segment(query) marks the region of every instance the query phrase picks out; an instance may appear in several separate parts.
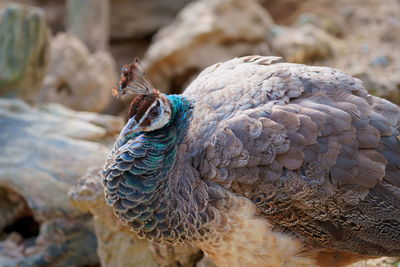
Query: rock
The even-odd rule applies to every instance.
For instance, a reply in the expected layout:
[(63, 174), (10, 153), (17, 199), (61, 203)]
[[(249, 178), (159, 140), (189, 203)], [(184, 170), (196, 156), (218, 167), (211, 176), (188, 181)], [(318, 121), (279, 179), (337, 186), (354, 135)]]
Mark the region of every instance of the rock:
[(10, 4), (5, 7), (0, 14), (0, 70), (0, 96), (7, 97), (19, 97), (31, 102), (35, 99), (37, 91), (41, 88), (47, 65), (48, 43), (49, 35), (44, 14), (41, 9), (15, 4)]
[[(12, 235), (0, 242), (0, 266), (64, 266), (77, 266), (95, 264), (98, 260), (96, 254), (97, 243), (91, 220), (85, 213), (74, 207), (68, 199), (68, 191), (85, 172), (89, 166), (102, 164), (108, 152), (110, 145), (109, 141), (122, 127), (123, 121), (119, 118), (94, 114), (71, 111), (54, 104), (37, 108), (33, 108), (20, 100), (0, 98), (0, 126), (1, 130), (0, 141), (0, 215), (0, 235), (13, 231), (21, 231), (21, 238), (16, 238)], [(17, 221), (21, 218), (31, 218), (27, 225), (18, 226)], [(28, 230), (28, 226), (33, 228), (35, 224), (39, 224), (37, 230)], [(32, 235), (24, 236), (23, 231), (32, 231)]]
[(391, 59), (390, 57), (383, 55), (382, 56), (378, 56), (374, 58), (370, 61), (370, 66), (377, 67), (388, 67), (386, 66), (390, 65)]
[(43, 88), (38, 97), (40, 102), (57, 102), (77, 110), (100, 112), (107, 108), (111, 99), (111, 88), (116, 85), (117, 79), (117, 75), (115, 61), (109, 53), (104, 51), (98, 51), (91, 55), (85, 45), (77, 38), (69, 34), (64, 33), (60, 33), (52, 40), (50, 48), (50, 59), (48, 72), (45, 78)]
[(286, 25), (291, 24), (298, 14), (302, 7), (305, 2), (304, 1), (290, 0), (259, 0), (260, 4), (267, 9), (269, 13), (277, 24), (282, 25)]
[(43, 10), (46, 15), (45, 18), (48, 26), (51, 30), (52, 33), (54, 33), (65, 30), (65, 23), (64, 19), (65, 15), (65, 0), (11, 0), (13, 1), (5, 0), (0, 0), (0, 9), (4, 8), (7, 5), (11, 2), (26, 5), (39, 7)]
[(110, 47), (110, 51), (112, 54), (117, 63), (117, 67), (119, 70), (126, 64), (136, 57), (140, 58), (144, 58), (143, 57), (150, 44), (150, 40), (146, 39), (142, 40), (127, 40), (119, 42), (113, 42)]
[[(103, 30), (102, 39), (99, 43), (93, 43), (95, 47), (103, 47), (105, 37), (108, 36), (107, 42), (105, 47), (109, 46), (110, 51), (117, 62), (118, 69), (135, 57), (142, 58), (150, 43), (151, 36), (162, 27), (172, 22), (179, 10), (194, 0), (170, 0), (166, 1), (152, 0), (141, 1), (121, 0), (109, 0), (109, 21), (107, 30)], [(56, 0), (13, 0), (13, 2), (24, 3), (41, 7), (45, 11), (47, 21), (54, 35), (66, 31), (66, 28), (70, 28), (70, 31), (81, 36), (81, 40), (85, 40), (85, 38), (92, 38), (89, 40), (94, 40), (99, 34), (93, 31), (88, 35), (81, 34), (88, 31), (88, 26), (84, 23), (91, 18), (79, 17), (75, 16), (83, 13), (70, 5), (66, 5), (66, 1)], [(93, 25), (93, 20), (90, 22), (93, 27), (103, 28), (105, 25), (105, 16), (95, 16), (95, 23), (102, 22), (97, 25)], [(89, 6), (85, 3), (93, 2), (96, 6), (105, 0), (98, 1), (88, 0), (83, 1), (73, 0), (72, 2), (77, 3), (82, 6)], [(70, 12), (69, 19), (76, 21), (72, 24), (65, 20), (68, 10), (67, 6), (76, 11)], [(88, 40), (87, 44), (92, 52), (98, 49), (102, 50), (102, 48), (94, 48), (89, 44), (94, 42)], [(115, 108), (106, 111), (116, 113)], [(0, 9), (5, 4), (0, 0)], [(117, 106), (122, 104), (117, 101), (115, 104)]]
[(255, 0), (200, 0), (185, 7), (178, 15), (174, 22), (161, 29), (155, 37), (145, 56), (144, 64), (150, 78), (156, 88), (170, 92), (177, 92), (192, 76), (211, 64), (237, 56), (252, 54), (269, 54), (270, 51), (266, 42), (266, 33), (273, 24), (272, 19), (264, 9)]
[[(30, 207), (35, 209), (35, 217), (45, 217), (50, 214), (82, 214), (68, 202), (66, 193), (69, 188), (85, 171), (91, 164), (102, 164), (108, 151), (107, 147), (99, 143), (108, 138), (120, 130), (123, 124), (122, 119), (109, 116), (91, 114), (92, 118), (88, 119), (90, 114), (70, 111), (56, 114), (52, 114), (58, 105), (45, 106), (41, 109), (35, 109), (18, 100), (12, 100), (0, 99), (0, 124), (2, 131), (0, 138), (0, 186), (4, 186), (13, 190), (26, 199)], [(102, 126), (107, 123), (108, 127)]]
[[(117, 41), (128, 40), (139, 40), (147, 38), (156, 32), (157, 30), (173, 21), (177, 13), (186, 5), (195, 0), (170, 0), (166, 1), (152, 0), (141, 1), (121, 0), (109, 0), (110, 11), (109, 26), (110, 38)], [(13, 0), (12, 2), (40, 6), (46, 13), (48, 22), (54, 34), (66, 30), (64, 17), (68, 11), (64, 0)], [(75, 0), (76, 3), (86, 9), (88, 3), (97, 5), (105, 0), (97, 1), (89, 0)], [(11, 2), (6, 0), (0, 0), (0, 8), (5, 5), (3, 2)], [(75, 10), (76, 14), (81, 13), (82, 10)], [(86, 18), (78, 18), (78, 20), (86, 20)], [(100, 12), (104, 12), (101, 6)], [(77, 26), (85, 27), (85, 25), (79, 25)], [(95, 18), (99, 19), (99, 15)]]
[(361, 80), (362, 80), (365, 87), (370, 94), (382, 97), (395, 103), (400, 103), (400, 77), (396, 77), (395, 75), (391, 76), (387, 76), (375, 75), (371, 71), (363, 70), (362, 69), (358, 71), (353, 71), (351, 74)]
[(172, 22), (177, 13), (186, 5), (194, 0), (171, 0), (167, 1), (151, 0), (142, 1), (120, 0), (111, 0), (111, 39), (114, 40), (141, 39), (149, 36), (162, 27)]
[(0, 263), (4, 266), (16, 266), (16, 263), (18, 259), (23, 259), (24, 255), (23, 254), (23, 247), (18, 244), (22, 243), (23, 239), (19, 234), (15, 233), (11, 233), (7, 238), (6, 240), (0, 242)]
[(114, 215), (112, 208), (106, 205), (104, 195), (104, 190), (101, 183), (101, 168), (91, 168), (83, 177), (78, 184), (71, 189), (69, 196), (73, 204), (82, 211), (89, 212), (94, 215), (94, 222), (98, 243), (98, 255), (102, 266), (154, 266), (158, 266), (154, 259), (150, 250), (148, 241), (139, 239), (131, 232), (122, 226)]
[[(98, 255), (100, 259), (101, 266), (108, 267), (120, 266), (123, 267), (139, 266), (154, 267), (158, 266), (151, 253), (148, 242), (137, 238), (131, 233), (114, 228), (111, 228), (95, 220), (95, 229), (98, 242)], [(108, 216), (115, 216), (113, 213)]]
[(109, 0), (67, 0), (67, 8), (66, 24), (67, 32), (71, 33), (76, 36), (82, 41), (83, 41), (92, 53), (98, 50), (107, 50), (108, 48), (110, 25), (110, 9)]
[(0, 218), (0, 229), (4, 229), (6, 227), (10, 225), (16, 220), (23, 217), (27, 212), (27, 205), (24, 199), (19, 195), (3, 188), (0, 188), (0, 211), (2, 211), (2, 215)]
[(46, 111), (54, 115), (62, 116), (71, 119), (75, 119), (93, 124), (100, 127), (105, 129), (107, 133), (111, 136), (115, 134), (119, 134), (120, 131), (124, 122), (122, 118), (117, 118), (114, 116), (104, 114), (100, 115), (96, 113), (88, 112), (76, 112), (69, 109), (61, 105), (53, 103), (50, 103), (39, 107), (41, 110)]
[(299, 27), (305, 25), (310, 24), (325, 31), (330, 34), (336, 37), (342, 37), (343, 35), (343, 28), (333, 21), (332, 18), (319, 16), (315, 14), (309, 13), (304, 13), (299, 16), (294, 24), (294, 26)]
[(22, 237), (15, 233), (11, 235), (4, 241), (0, 241), (0, 266), (28, 266), (32, 267), (47, 266), (81, 266), (94, 265), (98, 263), (98, 259), (96, 253), (96, 237), (93, 233), (93, 227), (90, 220), (84, 219), (66, 219), (61, 218), (53, 220), (49, 220), (42, 223), (39, 236), (35, 240), (33, 245), (31, 244), (32, 240), (24, 241)]
[(146, 240), (137, 238), (135, 234), (122, 225), (115, 215), (111, 207), (107, 206), (105, 202), (104, 191), (102, 184), (101, 167), (90, 169), (74, 187), (70, 190), (69, 197), (74, 205), (83, 211), (93, 214), (95, 227), (98, 243), (98, 254), (100, 259), (101, 265), (105, 267), (110, 266), (150, 266), (194, 266), (194, 264), (201, 254), (199, 250), (188, 246), (174, 247), (163, 244), (153, 244)]
[[(153, 257), (154, 257), (159, 266), (194, 266), (195, 264), (202, 255), (202, 252), (197, 248), (187, 245), (177, 246), (173, 246), (166, 244), (151, 242), (150, 244), (150, 248), (153, 253)], [(214, 266), (207, 266), (210, 267), (216, 267)]]
[(394, 257), (383, 257), (376, 259), (372, 259), (355, 263), (347, 266), (348, 267), (398, 267), (400, 262), (399, 263), (399, 259)]
[(319, 28), (311, 24), (306, 24), (296, 27), (288, 27), (278, 26), (274, 27), (269, 36), (272, 48), (276, 51), (289, 62), (293, 62), (307, 64), (321, 59), (325, 59), (333, 56), (338, 46), (338, 42), (335, 38)]
[(200, 261), (196, 263), (196, 267), (216, 267), (216, 265), (207, 257), (203, 257)]

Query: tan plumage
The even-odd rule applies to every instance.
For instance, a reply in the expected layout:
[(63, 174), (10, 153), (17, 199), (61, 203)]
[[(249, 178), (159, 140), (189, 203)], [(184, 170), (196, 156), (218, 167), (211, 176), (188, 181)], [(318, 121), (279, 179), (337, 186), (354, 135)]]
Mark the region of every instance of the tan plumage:
[[(277, 62), (280, 58), (251, 56), (216, 64), (203, 71), (182, 94), (194, 105), (187, 132), (177, 149), (176, 159), (172, 168), (165, 178), (168, 184), (162, 201), (172, 208), (164, 222), (172, 229), (165, 232), (139, 232), (142, 236), (172, 243), (188, 242), (200, 247), (220, 266), (340, 266), (368, 256), (400, 256), (400, 157), (399, 128), (400, 108), (388, 101), (369, 95), (361, 81), (335, 69)], [(127, 209), (122, 202), (117, 206), (123, 213)], [(109, 166), (114, 163), (115, 156), (111, 155)]]

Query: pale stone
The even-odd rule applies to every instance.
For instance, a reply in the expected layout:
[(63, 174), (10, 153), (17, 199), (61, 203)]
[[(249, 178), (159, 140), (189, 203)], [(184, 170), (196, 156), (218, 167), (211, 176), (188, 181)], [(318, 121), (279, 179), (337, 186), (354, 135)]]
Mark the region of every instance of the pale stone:
[[(2, 130), (0, 137), (0, 185), (12, 189), (24, 198), (31, 205), (35, 208), (37, 215), (52, 213), (81, 214), (77, 209), (73, 207), (67, 199), (66, 192), (86, 170), (89, 166), (102, 164), (110, 148), (99, 143), (113, 135), (117, 132), (116, 125), (119, 124), (119, 130), (124, 122), (119, 118), (114, 118), (113, 126), (108, 129), (99, 123), (95, 125), (87, 120), (87, 113), (83, 113), (84, 119), (80, 119), (80, 112), (73, 112), (62, 114), (51, 114), (55, 108), (47, 107), (40, 109), (33, 108), (19, 100), (8, 100), (0, 98), (0, 126)], [(97, 120), (101, 120), (102, 115), (98, 115)], [(110, 116), (106, 116), (106, 120), (111, 120)], [(114, 128), (113, 133), (109, 130)]]
[[(137, 1), (127, 0), (109, 0), (110, 11), (109, 22), (109, 29), (105, 29), (110, 36), (111, 40), (139, 40), (144, 39), (155, 33), (157, 30), (173, 21), (176, 15), (182, 8), (194, 0), (170, 0), (166, 1), (154, 0)], [(0, 9), (9, 2), (13, 2), (32, 5), (39, 6), (45, 11), (49, 25), (54, 33), (61, 31), (65, 31), (65, 17), (67, 12), (65, 2), (67, 1), (61, 0), (0, 0)], [(75, 4), (87, 7), (86, 3), (104, 5), (104, 3), (95, 3), (98, 2), (104, 2), (104, 0), (94, 1), (93, 2), (80, 0), (81, 4), (75, 0)], [(85, 21), (85, 18), (77, 18), (75, 25), (79, 21)], [(79, 10), (75, 9), (77, 15)], [(103, 17), (101, 21), (105, 21)], [(77, 27), (82, 26), (78, 24)]]
[(162, 27), (172, 22), (177, 13), (186, 5), (194, 0), (170, 0), (166, 1), (152, 0), (141, 1), (121, 0), (111, 0), (111, 14), (112, 14), (110, 22), (111, 32), (111, 39), (127, 40), (135, 38), (139, 39), (147, 37), (155, 32)]
[(235, 57), (251, 54), (268, 55), (270, 51), (266, 41), (266, 33), (273, 24), (272, 17), (254, 0), (202, 0), (190, 4), (180, 12), (174, 22), (161, 29), (155, 37), (145, 56), (144, 64), (151, 80), (157, 89), (169, 92), (176, 92), (196, 74), (204, 68), (214, 63)]
[(271, 31), (273, 32), (270, 36), (271, 44), (272, 48), (280, 54), (286, 61), (291, 62), (307, 64), (315, 61), (332, 57), (339, 46), (339, 41), (334, 37), (323, 30), (311, 24), (305, 24), (297, 27), (287, 27), (277, 26)]
[(32, 216), (40, 225), (39, 235), (34, 239), (14, 238), (16, 234), (10, 236), (0, 243), (0, 266), (44, 266), (48, 263), (52, 266), (75, 266), (96, 264), (98, 260), (96, 253), (97, 242), (91, 219), (81, 211), (73, 206), (68, 199), (68, 191), (85, 172), (89, 166), (103, 164), (115, 134), (120, 131), (123, 124), (122, 119), (110, 116), (72, 111), (55, 104), (33, 108), (21, 100), (0, 98), (0, 215), (0, 232), (1, 236), (4, 228), (24, 216)]
[(106, 109), (110, 102), (112, 97), (111, 92), (112, 87), (116, 85), (117, 81), (117, 72), (115, 62), (110, 53), (103, 51), (98, 51), (91, 55), (86, 46), (77, 38), (70, 34), (64, 33), (60, 33), (52, 40), (50, 48), (50, 60), (48, 72), (45, 78), (43, 88), (38, 97), (40, 102), (57, 102), (74, 109), (85, 111), (100, 112)]

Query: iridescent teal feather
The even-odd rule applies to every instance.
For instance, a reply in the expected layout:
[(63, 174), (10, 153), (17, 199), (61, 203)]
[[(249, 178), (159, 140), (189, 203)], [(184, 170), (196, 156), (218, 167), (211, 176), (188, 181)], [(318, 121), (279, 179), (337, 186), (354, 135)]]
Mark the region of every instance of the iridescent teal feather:
[(155, 232), (166, 230), (164, 220), (166, 216), (167, 209), (162, 205), (163, 195), (168, 193), (166, 180), (169, 172), (173, 166), (176, 159), (177, 148), (185, 136), (188, 126), (189, 128), (192, 105), (187, 99), (179, 95), (171, 95), (167, 97), (171, 104), (171, 119), (164, 127), (154, 131), (133, 133), (125, 137), (118, 140), (114, 147), (112, 154), (114, 158), (114, 164), (108, 168), (104, 170), (104, 184), (106, 188), (106, 196), (109, 204), (113, 205), (117, 215), (124, 221), (134, 230), (147, 235), (151, 235), (150, 231), (154, 231), (158, 224), (161, 227)]

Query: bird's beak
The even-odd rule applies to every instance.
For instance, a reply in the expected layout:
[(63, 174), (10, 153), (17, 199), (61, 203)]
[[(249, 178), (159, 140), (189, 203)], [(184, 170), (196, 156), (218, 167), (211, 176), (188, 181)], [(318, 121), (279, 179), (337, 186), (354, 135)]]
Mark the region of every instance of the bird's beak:
[(130, 118), (124, 127), (121, 131), (120, 134), (120, 138), (122, 138), (132, 133), (134, 133), (140, 131), (140, 126), (136, 121), (134, 117), (133, 117), (131, 118)]

